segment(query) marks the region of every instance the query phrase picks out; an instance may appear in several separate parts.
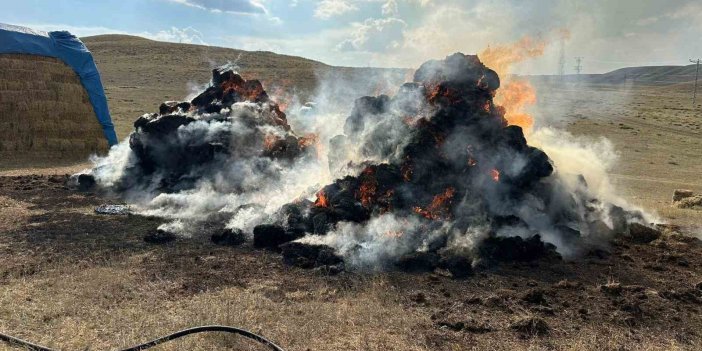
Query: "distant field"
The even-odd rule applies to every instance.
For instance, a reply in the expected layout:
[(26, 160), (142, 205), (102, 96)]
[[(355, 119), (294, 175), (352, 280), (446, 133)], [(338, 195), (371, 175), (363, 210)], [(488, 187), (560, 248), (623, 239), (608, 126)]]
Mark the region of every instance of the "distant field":
[(697, 231), (702, 235), (702, 219), (698, 211), (671, 209), (670, 204), (673, 189), (680, 188), (702, 191), (702, 163), (699, 158), (702, 153), (702, 108), (691, 109), (691, 85), (687, 83), (674, 85), (557, 85), (547, 84), (537, 85), (538, 101), (535, 111), (537, 120), (544, 120), (546, 124), (564, 127), (574, 134), (596, 138), (604, 137), (612, 141), (619, 156), (619, 160), (611, 172), (612, 178), (623, 196), (634, 203), (657, 211), (664, 219), (697, 227)]

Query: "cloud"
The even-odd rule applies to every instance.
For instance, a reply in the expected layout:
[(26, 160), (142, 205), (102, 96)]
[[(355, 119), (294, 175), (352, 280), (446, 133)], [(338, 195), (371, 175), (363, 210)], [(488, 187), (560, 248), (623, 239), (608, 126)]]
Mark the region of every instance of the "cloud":
[(222, 12), (238, 14), (267, 14), (268, 12), (266, 8), (258, 1), (252, 0), (169, 0), (169, 1), (180, 4), (205, 10), (216, 12)]
[(337, 50), (342, 51), (351, 51), (382, 52), (399, 48), (404, 38), (404, 30), (408, 25), (402, 20), (390, 17), (382, 19), (368, 19), (361, 23), (354, 24), (355, 28), (350, 38), (343, 41), (337, 46)]
[(314, 16), (318, 18), (324, 19), (328, 19), (332, 17), (357, 10), (358, 8), (352, 1), (342, 0), (320, 0), (314, 12)]
[(203, 34), (199, 31), (191, 27), (182, 28), (172, 27), (167, 30), (162, 30), (155, 33), (144, 32), (137, 34), (140, 36), (159, 41), (163, 41), (183, 43), (207, 45), (203, 38)]
[(396, 16), (398, 13), (398, 5), (396, 0), (389, 0), (384, 4), (382, 5), (381, 10), (382, 14), (386, 16)]
[(100, 26), (74, 26), (61, 24), (41, 23), (36, 23), (32, 24), (19, 24), (19, 25), (42, 31), (67, 31), (79, 37), (83, 37), (108, 34), (116, 34), (137, 36), (159, 41), (194, 44), (208, 45), (204, 39), (204, 35), (199, 31), (192, 27), (185, 27), (183, 28), (173, 27), (155, 32), (144, 31), (140, 32), (131, 32)]

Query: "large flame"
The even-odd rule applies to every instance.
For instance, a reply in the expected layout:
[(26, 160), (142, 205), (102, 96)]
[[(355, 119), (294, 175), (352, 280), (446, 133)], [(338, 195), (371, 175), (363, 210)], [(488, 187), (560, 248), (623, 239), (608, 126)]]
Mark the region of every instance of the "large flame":
[(526, 36), (516, 42), (509, 44), (488, 47), (479, 54), (481, 61), (487, 66), (496, 71), (503, 81), (495, 97), (495, 103), (505, 108), (505, 117), (509, 125), (517, 125), (523, 128), (526, 132), (530, 131), (533, 125), (533, 118), (525, 111), (527, 107), (536, 103), (536, 96), (535, 89), (528, 81), (510, 76), (511, 69), (514, 64), (525, 60), (543, 55), (547, 43), (543, 40), (536, 40)]
[(526, 131), (530, 130), (534, 122), (532, 116), (525, 111), (527, 107), (536, 103), (536, 92), (532, 85), (527, 80), (514, 79), (510, 79), (500, 88), (495, 100), (497, 104), (505, 108), (505, 117), (509, 125), (517, 125), (521, 127)]

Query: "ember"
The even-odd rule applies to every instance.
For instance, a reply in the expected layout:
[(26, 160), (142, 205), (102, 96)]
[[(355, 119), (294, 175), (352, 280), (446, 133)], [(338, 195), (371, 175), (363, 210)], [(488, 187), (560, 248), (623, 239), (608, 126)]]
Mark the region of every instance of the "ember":
[(329, 207), (329, 202), (324, 192), (325, 191), (321, 191), (316, 194), (317, 198), (314, 203), (315, 206), (318, 207), (325, 207), (323, 208)]
[(451, 201), (455, 193), (455, 189), (453, 187), (449, 187), (441, 194), (435, 195), (431, 203), (426, 210), (419, 207), (415, 207), (414, 210), (417, 213), (428, 219), (450, 219), (450, 213), (449, 209), (451, 204)]
[(496, 182), (499, 182), (500, 178), (500, 172), (496, 169), (492, 169), (491, 171), (491, 175), (492, 179)]

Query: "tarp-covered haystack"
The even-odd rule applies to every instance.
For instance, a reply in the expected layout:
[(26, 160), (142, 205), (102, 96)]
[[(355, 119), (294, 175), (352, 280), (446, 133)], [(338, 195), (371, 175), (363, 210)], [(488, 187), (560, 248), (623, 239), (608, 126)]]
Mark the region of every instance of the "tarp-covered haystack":
[(41, 158), (50, 159), (54, 158), (74, 160), (82, 160), (92, 153), (107, 150), (107, 144), (102, 129), (95, 116), (87, 94), (78, 77), (72, 69), (58, 59), (44, 56), (17, 54), (1, 54), (0, 59), (0, 134), (0, 157), (6, 160)]
[(111, 120), (98, 70), (89, 51), (78, 38), (65, 31), (46, 32), (0, 23), (0, 157), (8, 163), (72, 161), (83, 160), (90, 154), (107, 150), (107, 146), (116, 144), (117, 140)]

